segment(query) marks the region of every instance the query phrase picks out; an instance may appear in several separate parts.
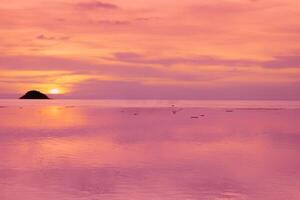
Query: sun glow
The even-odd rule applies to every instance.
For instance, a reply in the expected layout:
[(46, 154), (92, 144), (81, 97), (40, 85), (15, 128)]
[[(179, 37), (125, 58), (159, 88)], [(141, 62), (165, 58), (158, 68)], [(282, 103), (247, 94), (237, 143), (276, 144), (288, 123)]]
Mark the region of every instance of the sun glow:
[(49, 92), (51, 94), (61, 94), (61, 91), (57, 88), (52, 88), (54, 89), (50, 89)]

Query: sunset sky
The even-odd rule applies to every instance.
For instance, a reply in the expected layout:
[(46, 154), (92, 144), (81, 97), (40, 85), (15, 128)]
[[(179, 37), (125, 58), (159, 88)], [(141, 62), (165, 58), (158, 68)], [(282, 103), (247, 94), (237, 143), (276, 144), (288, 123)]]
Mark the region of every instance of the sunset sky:
[(300, 98), (300, 0), (186, 0), (182, 1), (168, 0), (60, 0), (1, 0), (0, 10), (0, 98), (15, 98), (32, 89), (55, 94), (60, 98), (90, 98), (153, 99), (280, 99), (295, 100)]

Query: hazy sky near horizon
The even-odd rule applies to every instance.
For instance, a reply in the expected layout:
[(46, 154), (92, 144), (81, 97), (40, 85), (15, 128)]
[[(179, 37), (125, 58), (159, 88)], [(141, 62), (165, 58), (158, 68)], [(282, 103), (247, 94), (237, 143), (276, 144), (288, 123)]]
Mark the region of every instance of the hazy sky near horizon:
[(46, 93), (56, 88), (61, 92), (61, 98), (140, 98), (213, 99), (300, 99), (300, 0), (187, 0), (183, 1), (167, 0), (112, 0), (108, 1), (84, 0), (3, 0), (0, 7), (0, 98), (18, 97), (27, 90), (36, 89)]

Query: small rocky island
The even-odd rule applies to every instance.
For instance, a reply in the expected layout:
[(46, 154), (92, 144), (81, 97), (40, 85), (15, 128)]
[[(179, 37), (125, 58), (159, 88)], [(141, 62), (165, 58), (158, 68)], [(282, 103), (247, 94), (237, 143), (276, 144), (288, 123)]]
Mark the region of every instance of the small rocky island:
[(29, 91), (24, 95), (18, 99), (50, 99), (48, 96), (40, 92), (35, 90), (30, 90), (32, 91)]

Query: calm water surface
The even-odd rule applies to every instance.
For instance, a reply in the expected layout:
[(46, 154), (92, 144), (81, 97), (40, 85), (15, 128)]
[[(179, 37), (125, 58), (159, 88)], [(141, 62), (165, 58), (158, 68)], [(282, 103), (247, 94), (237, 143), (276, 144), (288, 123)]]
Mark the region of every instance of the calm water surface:
[(242, 101), (98, 101), (26, 101), (0, 100), (0, 200), (55, 200), (212, 200), (300, 200), (300, 103), (281, 101), (274, 102)]

